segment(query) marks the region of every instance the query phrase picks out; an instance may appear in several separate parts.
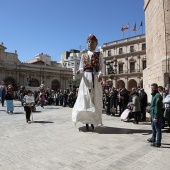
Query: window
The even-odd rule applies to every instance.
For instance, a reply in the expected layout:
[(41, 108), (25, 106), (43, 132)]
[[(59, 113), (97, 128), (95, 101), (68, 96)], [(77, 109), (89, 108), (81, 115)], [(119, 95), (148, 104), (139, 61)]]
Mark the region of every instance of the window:
[(119, 74), (122, 73), (123, 73), (123, 64), (119, 64)]
[(111, 50), (108, 50), (108, 56), (111, 56)]
[(135, 72), (135, 62), (131, 62), (130, 65), (130, 72)]
[(142, 63), (143, 71), (146, 67), (146, 60), (142, 61)]
[(130, 46), (130, 52), (134, 52), (134, 46)]
[(119, 48), (119, 54), (123, 54), (123, 49), (121, 48)]
[(142, 46), (142, 50), (146, 50), (146, 43), (143, 43)]

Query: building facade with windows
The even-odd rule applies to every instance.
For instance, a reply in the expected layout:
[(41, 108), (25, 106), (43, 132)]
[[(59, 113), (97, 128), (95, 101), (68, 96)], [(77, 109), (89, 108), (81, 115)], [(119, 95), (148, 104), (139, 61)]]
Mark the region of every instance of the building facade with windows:
[(143, 87), (143, 71), (146, 67), (147, 66), (146, 53), (146, 45), (145, 34), (141, 34), (143, 35), (139, 35), (119, 40), (106, 43), (105, 42), (101, 48), (103, 53), (104, 63), (104, 80), (110, 84), (110, 86), (113, 86), (117, 88), (126, 88), (130, 90), (133, 87), (139, 87), (137, 86)]
[(6, 52), (6, 48), (3, 44), (0, 44), (0, 81), (4, 81), (6, 85), (12, 84), (13, 85), (15, 90), (19, 90), (20, 86), (24, 86), (28, 88), (36, 89), (43, 83), (47, 88), (55, 90), (60, 89), (65, 90), (68, 86), (68, 79), (72, 79), (73, 75), (72, 74), (72, 70), (68, 68), (64, 68), (61, 63), (57, 63), (56, 61), (51, 61), (51, 57), (49, 55), (41, 53), (41, 54), (36, 55), (34, 59), (28, 61), (23, 63), (18, 59), (18, 55), (16, 51), (14, 53)]
[(71, 50), (68, 52), (64, 52), (63, 54), (63, 58), (62, 56), (63, 60), (63, 65), (65, 68), (69, 68), (72, 69), (73, 73), (73, 80), (77, 80), (81, 79), (82, 75), (81, 74), (79, 75), (76, 74), (76, 72), (79, 68), (81, 57), (81, 56), (83, 52), (84, 51), (77, 50), (73, 50), (75, 49)]

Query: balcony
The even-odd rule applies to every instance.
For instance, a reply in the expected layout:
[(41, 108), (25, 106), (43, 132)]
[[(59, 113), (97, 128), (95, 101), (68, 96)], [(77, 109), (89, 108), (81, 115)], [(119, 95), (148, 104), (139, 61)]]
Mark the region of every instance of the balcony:
[(146, 51), (144, 50), (140, 51), (129, 52), (131, 51), (127, 52), (129, 53), (115, 54), (111, 56), (107, 56), (105, 57), (104, 55), (103, 59), (106, 60), (112, 60), (114, 58), (120, 58), (133, 56), (142, 55), (146, 54)]
[(142, 70), (136, 69), (132, 70), (120, 70), (116, 73), (119, 74), (125, 74), (138, 73), (142, 73), (144, 71), (141, 69)]

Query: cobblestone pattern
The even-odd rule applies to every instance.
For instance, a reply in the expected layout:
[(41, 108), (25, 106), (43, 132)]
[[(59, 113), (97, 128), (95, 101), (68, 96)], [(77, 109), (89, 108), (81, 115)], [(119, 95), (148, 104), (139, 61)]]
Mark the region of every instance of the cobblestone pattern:
[(14, 114), (10, 115), (5, 112), (5, 107), (0, 107), (0, 170), (93, 170), (130, 170), (134, 169), (157, 170), (170, 170), (170, 165), (169, 161), (170, 155), (170, 134), (167, 129), (163, 129), (163, 135), (162, 146), (158, 148), (151, 147), (146, 141), (151, 135), (151, 129), (150, 122), (141, 122), (137, 125), (130, 122), (121, 122), (119, 117), (114, 117), (103, 114), (103, 120), (104, 126), (96, 128), (93, 132), (91, 129), (87, 132), (83, 124), (79, 123), (75, 126), (71, 121), (71, 108), (65, 108), (54, 106), (46, 106), (43, 108), (37, 107), (37, 112), (33, 113), (34, 121), (30, 124), (26, 124), (24, 111), (19, 102), (15, 101), (15, 106)]

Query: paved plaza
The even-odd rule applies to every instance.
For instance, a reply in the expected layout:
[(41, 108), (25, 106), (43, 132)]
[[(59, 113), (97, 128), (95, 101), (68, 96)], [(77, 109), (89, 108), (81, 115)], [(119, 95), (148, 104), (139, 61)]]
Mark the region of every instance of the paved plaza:
[(84, 125), (79, 123), (75, 126), (71, 120), (71, 108), (65, 108), (58, 106), (46, 106), (42, 108), (38, 106), (37, 111), (33, 113), (34, 122), (30, 124), (26, 124), (24, 110), (19, 101), (14, 101), (15, 107), (14, 112), (15, 114), (10, 115), (5, 112), (5, 107), (0, 107), (0, 170), (120, 170), (133, 169), (137, 170), (141, 169), (148, 170), (170, 170), (170, 134), (167, 128), (163, 130), (163, 135), (162, 146), (158, 148), (151, 147), (149, 143), (146, 142), (147, 138), (151, 137), (151, 128), (149, 120), (146, 122), (141, 122), (137, 125), (130, 122), (122, 122), (119, 117), (109, 116), (103, 113), (103, 127), (99, 127), (94, 130), (86, 131)]

